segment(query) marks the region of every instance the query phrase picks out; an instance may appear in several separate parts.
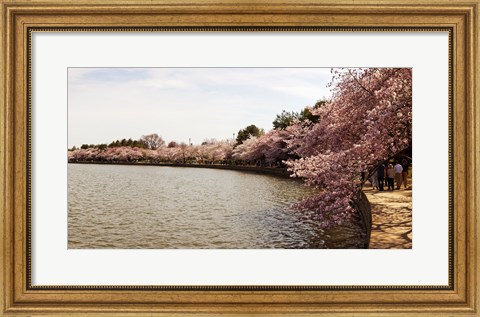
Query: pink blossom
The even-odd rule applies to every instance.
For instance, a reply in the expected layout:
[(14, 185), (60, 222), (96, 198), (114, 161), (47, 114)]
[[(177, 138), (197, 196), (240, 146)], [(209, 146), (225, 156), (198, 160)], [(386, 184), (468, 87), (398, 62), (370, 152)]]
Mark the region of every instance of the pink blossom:
[(411, 69), (386, 68), (382, 69), (363, 69), (335, 71), (331, 85), (333, 93), (332, 100), (324, 106), (311, 111), (321, 119), (314, 125), (305, 125), (295, 132), (295, 137), (287, 140), (288, 146), (301, 158), (297, 160), (289, 160), (287, 164), (295, 177), (305, 178), (306, 184), (320, 189), (320, 193), (300, 203), (297, 207), (307, 210), (326, 226), (343, 222), (353, 214), (352, 202), (356, 194), (361, 188), (360, 171), (365, 170), (370, 174), (382, 162), (411, 146), (412, 105), (411, 84), (412, 77)]

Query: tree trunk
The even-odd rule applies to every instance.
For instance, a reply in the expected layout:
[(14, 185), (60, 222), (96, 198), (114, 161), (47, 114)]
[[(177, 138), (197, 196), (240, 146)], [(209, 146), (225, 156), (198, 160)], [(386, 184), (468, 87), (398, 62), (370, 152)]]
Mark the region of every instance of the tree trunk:
[(372, 220), (371, 207), (368, 199), (361, 189), (359, 190), (355, 196), (355, 198), (353, 202), (353, 206), (358, 213), (363, 230), (364, 234), (364, 247), (367, 248), (369, 247), (370, 236), (371, 234)]

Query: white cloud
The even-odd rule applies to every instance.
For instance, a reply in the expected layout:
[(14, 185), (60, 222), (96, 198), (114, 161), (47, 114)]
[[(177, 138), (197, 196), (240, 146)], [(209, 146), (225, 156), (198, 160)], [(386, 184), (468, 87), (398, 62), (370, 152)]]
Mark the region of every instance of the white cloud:
[(326, 86), (330, 79), (330, 69), (320, 68), (145, 68), (119, 69), (75, 68), (69, 70), (69, 146), (85, 143), (104, 143), (123, 138), (138, 138), (143, 134), (157, 132), (167, 140), (187, 141), (190, 137), (197, 143), (206, 138), (214, 138), (218, 139), (231, 138), (233, 133), (249, 124), (255, 124), (267, 130), (271, 128), (275, 115), (284, 109), (297, 111), (323, 97), (329, 97), (329, 92)]

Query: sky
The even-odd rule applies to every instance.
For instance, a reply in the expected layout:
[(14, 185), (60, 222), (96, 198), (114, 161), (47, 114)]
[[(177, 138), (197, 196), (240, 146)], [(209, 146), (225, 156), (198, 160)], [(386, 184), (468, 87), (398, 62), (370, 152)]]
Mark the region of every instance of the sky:
[(241, 130), (252, 123), (268, 132), (273, 128), (272, 123), (276, 116), (283, 111), (300, 111), (306, 106), (311, 106), (318, 100), (331, 95), (330, 89), (326, 87), (331, 79), (330, 68), (68, 68), (68, 147), (106, 143), (125, 138), (139, 139), (142, 135), (157, 133), (167, 142), (172, 141), (199, 144), (206, 139), (231, 139)]

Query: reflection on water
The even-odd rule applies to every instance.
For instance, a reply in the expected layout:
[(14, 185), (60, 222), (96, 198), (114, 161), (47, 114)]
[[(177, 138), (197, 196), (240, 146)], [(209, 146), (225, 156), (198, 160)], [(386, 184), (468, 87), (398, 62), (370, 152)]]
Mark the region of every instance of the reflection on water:
[(292, 211), (289, 206), (312, 193), (311, 189), (304, 187), (300, 182), (278, 177), (226, 170), (194, 168), (145, 166), (68, 164), (68, 248), (179, 248), (184, 249), (207, 248), (252, 249), (275, 248), (347, 248), (358, 247), (359, 228), (354, 224), (325, 231), (317, 227), (315, 222), (302, 220), (298, 212)]

